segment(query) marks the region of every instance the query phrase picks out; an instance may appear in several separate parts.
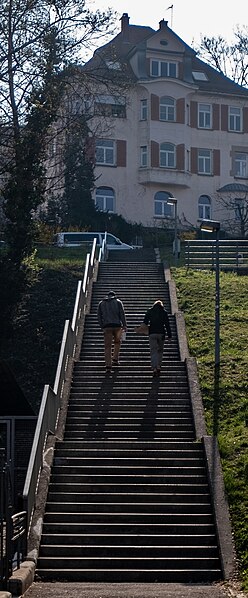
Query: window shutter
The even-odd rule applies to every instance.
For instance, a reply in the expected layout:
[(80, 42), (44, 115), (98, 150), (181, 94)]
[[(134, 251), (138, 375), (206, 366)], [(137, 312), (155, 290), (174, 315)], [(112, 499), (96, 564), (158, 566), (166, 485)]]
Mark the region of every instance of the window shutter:
[(126, 167), (126, 141), (124, 140), (117, 140), (116, 143), (116, 148), (117, 156), (116, 163), (117, 161), (117, 166)]
[(87, 160), (92, 163), (95, 164), (95, 138), (93, 137), (87, 137), (85, 143), (85, 155)]
[(183, 63), (181, 62), (179, 62), (178, 67), (178, 78), (181, 80), (183, 80), (184, 76), (184, 72)]
[(151, 120), (159, 120), (159, 97), (154, 94), (151, 94)]
[(185, 124), (185, 98), (179, 98), (176, 103), (176, 122), (178, 123)]
[(191, 171), (193, 174), (197, 174), (198, 172), (198, 152), (197, 148), (193, 147), (191, 149)]
[(215, 176), (219, 176), (220, 174), (220, 150), (214, 149), (213, 152), (213, 173)]
[(223, 131), (227, 131), (228, 129), (228, 106), (226, 105), (221, 105), (221, 130)]
[(219, 130), (220, 122), (220, 106), (217, 104), (213, 104), (213, 130)]
[(159, 145), (157, 142), (153, 141), (151, 141), (151, 166), (154, 167), (159, 167)]
[(193, 101), (191, 101), (190, 104), (190, 124), (191, 128), (197, 128), (197, 102)]
[(179, 144), (176, 149), (176, 166), (177, 170), (185, 171), (185, 145), (183, 144)]
[(248, 108), (246, 107), (244, 107), (243, 110), (243, 132), (246, 133), (248, 132)]

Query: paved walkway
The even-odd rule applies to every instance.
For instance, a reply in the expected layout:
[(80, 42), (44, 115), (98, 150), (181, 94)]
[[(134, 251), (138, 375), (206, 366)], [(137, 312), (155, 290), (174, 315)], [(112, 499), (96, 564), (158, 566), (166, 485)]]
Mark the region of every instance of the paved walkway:
[(227, 584), (199, 585), (177, 584), (165, 584), (161, 583), (155, 584), (145, 584), (122, 583), (118, 584), (90, 583), (44, 583), (34, 582), (30, 588), (24, 593), (24, 598), (123, 598), (247, 598), (248, 594), (243, 593), (236, 586)]

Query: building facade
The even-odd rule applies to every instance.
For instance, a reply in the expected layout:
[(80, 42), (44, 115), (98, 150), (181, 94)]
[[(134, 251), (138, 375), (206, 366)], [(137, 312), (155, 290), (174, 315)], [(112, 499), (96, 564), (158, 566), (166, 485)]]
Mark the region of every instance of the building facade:
[[(123, 14), (121, 21), (121, 32), (109, 43), (97, 50), (89, 63), (91, 68), (100, 61), (111, 73), (120, 75), (122, 70), (130, 74), (130, 86), (118, 97), (101, 86), (94, 98), (94, 112), (95, 126), (91, 129), (102, 133), (93, 133), (96, 186), (94, 192), (94, 200), (99, 209), (120, 214), (129, 221), (141, 223), (146, 226), (162, 225), (167, 220), (174, 217), (174, 205), (168, 205), (168, 198), (177, 198), (177, 215), (183, 227), (190, 223), (195, 227), (199, 219), (210, 218), (226, 222), (230, 217), (238, 219), (238, 210), (235, 210), (236, 202), (239, 207), (248, 195), (248, 90), (240, 86), (197, 58), (195, 51), (191, 48), (168, 27), (167, 21), (162, 20), (157, 31), (147, 27), (130, 25), (128, 14)], [(232, 204), (232, 213), (225, 209), (229, 197)], [(105, 124), (102, 130), (95, 124), (103, 119)], [(227, 200), (221, 203), (220, 198)]]

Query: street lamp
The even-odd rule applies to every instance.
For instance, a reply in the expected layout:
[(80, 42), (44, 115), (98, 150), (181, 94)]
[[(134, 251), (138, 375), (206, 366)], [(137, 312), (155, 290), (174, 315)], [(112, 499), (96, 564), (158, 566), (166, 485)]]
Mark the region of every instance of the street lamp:
[(178, 247), (177, 228), (177, 199), (173, 197), (171, 197), (167, 200), (167, 204), (173, 206), (174, 206), (175, 228), (174, 226), (174, 242), (175, 260), (175, 266), (177, 265), (178, 251)]
[(211, 233), (216, 232), (216, 256), (215, 271), (216, 275), (215, 298), (215, 367), (219, 369), (220, 361), (220, 288), (219, 275), (220, 271), (219, 258), (219, 243), (220, 225), (220, 221), (207, 220), (203, 220), (200, 225), (200, 229)]

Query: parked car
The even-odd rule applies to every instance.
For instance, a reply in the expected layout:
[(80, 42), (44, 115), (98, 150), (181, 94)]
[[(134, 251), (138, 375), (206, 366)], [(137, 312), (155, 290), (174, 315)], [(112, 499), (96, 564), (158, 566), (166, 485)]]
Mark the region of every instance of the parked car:
[[(55, 243), (60, 247), (73, 247), (82, 245), (87, 244), (92, 244), (95, 237), (97, 240), (97, 245), (100, 246), (102, 245), (104, 239), (105, 233), (97, 232), (68, 232), (66, 231), (55, 234)], [(106, 237), (108, 250), (130, 250), (134, 247), (121, 241), (120, 239), (109, 233), (107, 233)]]

